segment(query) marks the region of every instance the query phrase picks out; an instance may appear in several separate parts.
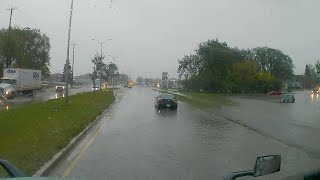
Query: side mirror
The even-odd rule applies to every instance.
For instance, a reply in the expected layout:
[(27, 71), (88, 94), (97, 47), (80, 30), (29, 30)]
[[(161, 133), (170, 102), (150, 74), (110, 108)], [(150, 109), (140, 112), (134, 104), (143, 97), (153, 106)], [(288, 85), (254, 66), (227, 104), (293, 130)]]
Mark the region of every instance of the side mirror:
[(248, 176), (259, 177), (257, 176), (262, 176), (274, 173), (280, 171), (281, 161), (281, 156), (279, 155), (267, 155), (269, 156), (265, 156), (257, 157), (255, 165), (254, 170), (252, 170), (233, 172), (228, 174), (223, 177), (224, 180), (234, 180), (240, 177)]
[(23, 173), (16, 167), (11, 163), (10, 162), (6, 160), (0, 159), (0, 164), (4, 169), (10, 177), (24, 177), (27, 176)]
[(254, 170), (254, 177), (262, 176), (274, 173), (280, 171), (281, 161), (281, 156), (279, 155), (268, 155), (270, 156), (265, 156), (257, 157), (257, 158)]

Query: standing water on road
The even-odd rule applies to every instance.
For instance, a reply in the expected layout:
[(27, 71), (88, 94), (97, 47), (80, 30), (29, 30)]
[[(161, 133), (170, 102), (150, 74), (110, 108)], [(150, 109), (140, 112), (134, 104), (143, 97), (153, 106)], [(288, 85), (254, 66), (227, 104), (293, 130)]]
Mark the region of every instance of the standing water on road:
[[(56, 176), (74, 176), (119, 179), (126, 179), (134, 177), (138, 179), (217, 179), (232, 171), (250, 169), (254, 163), (256, 157), (267, 154), (281, 154), (283, 159), (283, 165), (280, 173), (268, 176), (268, 178), (279, 178), (305, 171), (307, 167), (313, 167), (320, 162), (310, 160), (305, 153), (275, 141), (269, 139), (245, 128), (225, 120), (222, 120), (202, 111), (193, 108), (180, 101), (178, 111), (164, 110), (158, 111), (154, 108), (153, 99), (159, 93), (148, 88), (136, 88), (122, 90), (118, 93), (119, 101), (113, 108), (111, 114), (104, 115), (100, 130), (87, 150), (79, 156), (79, 150), (81, 153), (82, 145), (71, 154), (51, 175)], [(70, 173), (64, 174), (71, 162), (72, 169)], [(74, 161), (75, 156), (80, 160)]]
[(311, 94), (308, 92), (294, 92), (296, 103), (280, 103), (280, 97), (270, 97), (264, 96), (260, 97), (232, 97), (236, 105), (233, 106), (211, 109), (211, 111), (224, 117), (243, 122), (248, 126), (258, 131), (284, 143), (302, 150), (308, 152), (310, 156), (320, 158), (320, 144), (318, 143), (320, 135), (320, 123), (319, 119), (320, 115), (320, 98), (318, 94)]
[[(48, 0), (0, 0), (0, 94), (8, 99), (0, 101), (0, 158), (9, 160), (29, 176), (71, 176), (104, 179), (217, 179), (233, 171), (249, 170), (246, 175), (272, 173), (255, 179), (275, 179), (288, 178), (306, 171), (320, 170), (320, 56), (319, 51), (320, 33), (320, 1), (268, 0), (257, 1), (241, 0), (228, 1), (224, 0), (68, 0), (64, 1)], [(262, 168), (270, 157), (282, 161), (280, 173), (277, 165), (266, 171)], [(251, 172), (256, 159), (262, 160), (255, 165), (260, 172)]]

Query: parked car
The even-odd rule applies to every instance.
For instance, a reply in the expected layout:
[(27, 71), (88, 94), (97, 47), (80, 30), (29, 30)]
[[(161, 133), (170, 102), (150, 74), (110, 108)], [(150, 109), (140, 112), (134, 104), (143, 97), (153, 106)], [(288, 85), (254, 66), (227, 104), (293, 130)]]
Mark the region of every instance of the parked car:
[(155, 106), (157, 109), (168, 108), (173, 110), (177, 110), (178, 106), (177, 98), (176, 100), (174, 96), (175, 95), (163, 93), (161, 94), (155, 98)]
[(281, 95), (283, 94), (279, 91), (272, 91), (267, 94), (268, 96), (275, 95)]
[(283, 95), (280, 101), (282, 103), (294, 103), (295, 102), (295, 98), (293, 94), (287, 94)]

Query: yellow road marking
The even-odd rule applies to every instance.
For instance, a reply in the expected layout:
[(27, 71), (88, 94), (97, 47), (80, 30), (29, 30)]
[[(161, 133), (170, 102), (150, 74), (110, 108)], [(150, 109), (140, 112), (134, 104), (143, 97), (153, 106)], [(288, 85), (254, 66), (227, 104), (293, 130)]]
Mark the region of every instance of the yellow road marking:
[(102, 124), (95, 132), (93, 136), (87, 144), (82, 148), (80, 152), (76, 157), (71, 163), (65, 171), (64, 170), (63, 177), (65, 177), (69, 175), (71, 171), (77, 163), (87, 150), (96, 137), (102, 126)]

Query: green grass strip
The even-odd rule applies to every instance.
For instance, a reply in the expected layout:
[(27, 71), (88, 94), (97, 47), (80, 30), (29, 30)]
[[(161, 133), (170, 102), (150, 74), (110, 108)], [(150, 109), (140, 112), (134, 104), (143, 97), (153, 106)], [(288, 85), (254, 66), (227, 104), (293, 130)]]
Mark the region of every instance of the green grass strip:
[(115, 98), (112, 91), (98, 91), (79, 94), (69, 97), (69, 105), (64, 105), (64, 99), (56, 99), (43, 102), (35, 103), (5, 111), (0, 111), (0, 158), (9, 160), (28, 175), (32, 175), (34, 173), (46, 162), (52, 158), (52, 156), (64, 147), (90, 123), (108, 107), (111, 105)]

